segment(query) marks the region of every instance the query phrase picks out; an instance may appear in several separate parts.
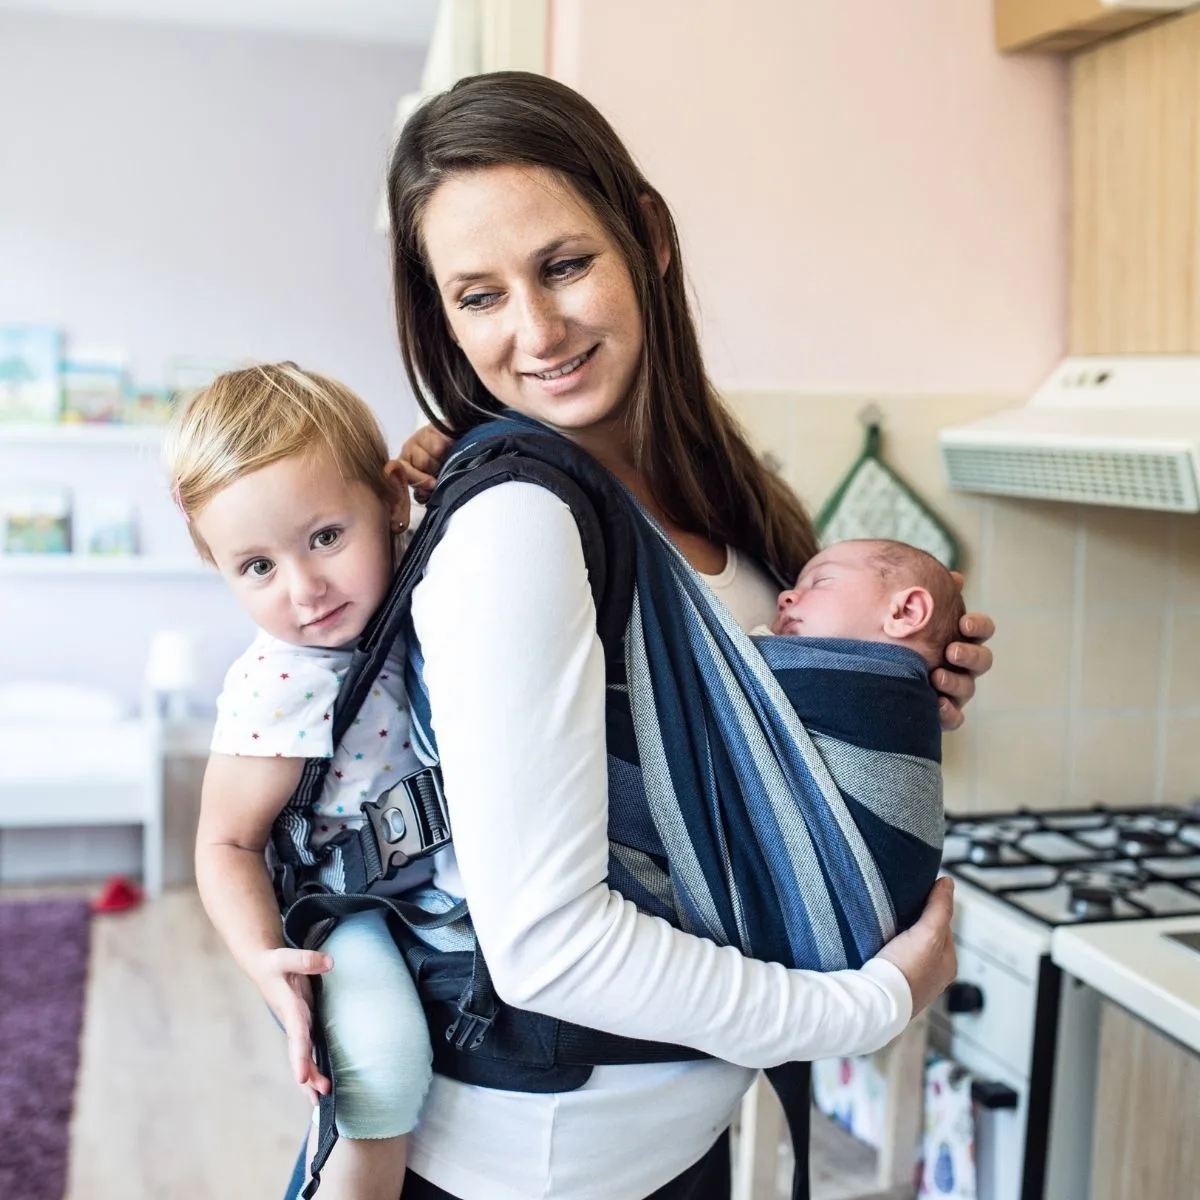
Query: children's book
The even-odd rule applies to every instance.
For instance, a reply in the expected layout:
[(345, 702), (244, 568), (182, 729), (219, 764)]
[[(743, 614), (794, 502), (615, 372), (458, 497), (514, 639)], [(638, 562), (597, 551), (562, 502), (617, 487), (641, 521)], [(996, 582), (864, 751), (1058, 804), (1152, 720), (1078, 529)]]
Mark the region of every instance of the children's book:
[(35, 485), (7, 491), (0, 495), (0, 552), (8, 554), (68, 554), (71, 550), (70, 496), (64, 489)]
[(137, 554), (137, 527), (135, 506), (127, 497), (85, 493), (76, 493), (72, 521), (72, 545), (74, 553), (86, 555), (127, 556)]
[(126, 381), (124, 369), (116, 364), (68, 359), (63, 364), (62, 374), (63, 392), (62, 420), (67, 423), (117, 423), (122, 421), (125, 401)]
[(53, 422), (59, 419), (61, 411), (61, 386), (62, 332), (57, 328), (35, 325), (0, 325), (0, 422)]

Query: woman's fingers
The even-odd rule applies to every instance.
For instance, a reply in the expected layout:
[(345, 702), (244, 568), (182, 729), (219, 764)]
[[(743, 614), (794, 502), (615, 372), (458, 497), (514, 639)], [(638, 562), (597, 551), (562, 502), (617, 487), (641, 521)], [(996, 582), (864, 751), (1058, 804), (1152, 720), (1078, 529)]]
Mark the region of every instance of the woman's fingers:
[(402, 459), (394, 461), (407, 485), (415, 489), (424, 490), (432, 489), (436, 482), (435, 478)]
[(947, 661), (959, 671), (968, 673), (972, 676), (979, 676), (990, 670), (994, 659), (993, 653), (986, 645), (969, 642), (954, 642), (947, 645), (946, 655)]
[(959, 626), (961, 636), (974, 642), (986, 642), (995, 634), (995, 623), (987, 614), (968, 612), (961, 618)]
[(883, 947), (878, 957), (891, 962), (904, 974), (910, 989), (914, 1016), (930, 1004), (954, 980), (957, 970), (957, 958), (951, 931), (953, 911), (953, 882), (943, 877), (937, 881), (928, 898), (921, 917), (916, 924)]

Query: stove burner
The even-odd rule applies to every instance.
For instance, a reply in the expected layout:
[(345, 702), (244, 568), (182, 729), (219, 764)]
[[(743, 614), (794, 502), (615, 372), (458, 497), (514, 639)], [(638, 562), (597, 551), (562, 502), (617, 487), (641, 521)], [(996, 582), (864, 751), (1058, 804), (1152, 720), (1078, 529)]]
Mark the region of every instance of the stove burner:
[(999, 865), (1001, 861), (1001, 843), (997, 838), (986, 834), (976, 834), (971, 837), (968, 848), (967, 857), (972, 864), (983, 866)]
[(1103, 885), (1082, 883), (1070, 886), (1070, 910), (1073, 915), (1082, 919), (1099, 919), (1110, 918), (1114, 915), (1116, 896), (1112, 889)]
[(1162, 854), (1166, 851), (1171, 840), (1171, 835), (1159, 828), (1132, 825), (1126, 826), (1118, 825), (1118, 846), (1121, 852), (1132, 857)]

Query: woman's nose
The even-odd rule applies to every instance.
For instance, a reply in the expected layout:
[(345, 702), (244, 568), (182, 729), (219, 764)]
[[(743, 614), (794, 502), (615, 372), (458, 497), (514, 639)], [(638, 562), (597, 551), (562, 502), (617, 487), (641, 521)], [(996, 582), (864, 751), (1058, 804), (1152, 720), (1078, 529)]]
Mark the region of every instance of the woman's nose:
[(516, 333), (518, 348), (527, 357), (544, 361), (549, 361), (565, 340), (566, 322), (555, 297), (542, 291), (534, 291), (526, 295), (522, 304), (518, 308), (518, 326)]

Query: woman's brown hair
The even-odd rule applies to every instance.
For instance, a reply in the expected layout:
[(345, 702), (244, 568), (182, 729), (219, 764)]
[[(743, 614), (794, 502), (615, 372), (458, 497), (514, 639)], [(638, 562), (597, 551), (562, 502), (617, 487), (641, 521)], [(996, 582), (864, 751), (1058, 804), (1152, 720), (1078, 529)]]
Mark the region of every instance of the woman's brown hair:
[[(667, 206), (642, 174), (605, 118), (581, 95), (550, 78), (521, 72), (501, 72), (467, 78), (426, 102), (407, 119), (390, 160), (388, 183), (397, 325), (406, 372), (422, 410), (443, 431), (459, 435), (503, 408), (484, 387), (450, 335), (441, 300), (424, 255), (420, 227), (425, 206), (438, 185), (458, 172), (519, 163), (549, 169), (573, 187), (611, 236), (630, 270), (642, 315), (644, 338), (642, 358), (626, 414), (635, 465), (668, 518), (684, 529), (751, 554), (790, 583), (817, 546), (812, 524), (794, 493), (760, 461), (707, 378), (688, 302), (678, 234)], [(655, 240), (669, 244), (670, 260), (665, 273), (659, 270)]]

